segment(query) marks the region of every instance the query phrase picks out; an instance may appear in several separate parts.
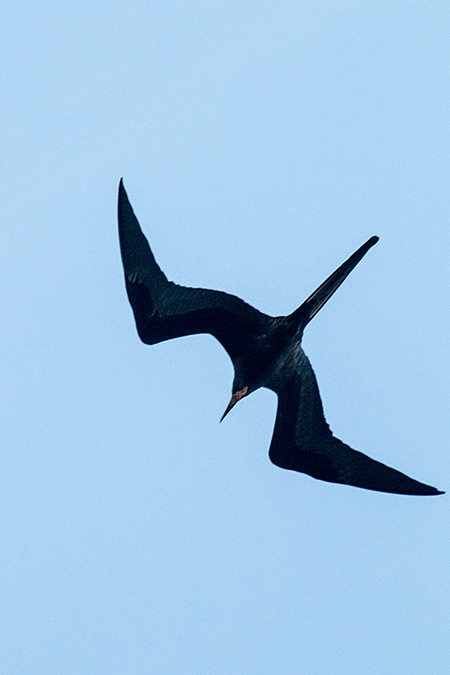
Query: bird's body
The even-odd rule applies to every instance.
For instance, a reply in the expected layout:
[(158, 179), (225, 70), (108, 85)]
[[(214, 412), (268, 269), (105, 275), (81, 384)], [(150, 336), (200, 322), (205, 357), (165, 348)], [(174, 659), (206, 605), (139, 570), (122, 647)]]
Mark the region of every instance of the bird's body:
[(198, 333), (210, 333), (216, 337), (229, 354), (235, 369), (231, 400), (223, 418), (237, 401), (261, 387), (269, 388), (278, 395), (278, 409), (269, 455), (272, 462), (280, 467), (306, 473), (318, 479), (386, 492), (419, 495), (442, 494), (433, 487), (421, 483), (354, 450), (333, 436), (325, 419), (315, 375), (301, 345), (304, 328), (378, 239), (373, 236), (344, 263), (296, 310), (288, 316), (272, 317), (262, 313), (235, 296), (219, 291), (183, 287), (169, 281), (157, 264), (133, 211), (121, 180), (119, 188), (119, 235), (127, 292), (134, 314), (139, 335), (145, 344), (153, 344), (177, 337)]

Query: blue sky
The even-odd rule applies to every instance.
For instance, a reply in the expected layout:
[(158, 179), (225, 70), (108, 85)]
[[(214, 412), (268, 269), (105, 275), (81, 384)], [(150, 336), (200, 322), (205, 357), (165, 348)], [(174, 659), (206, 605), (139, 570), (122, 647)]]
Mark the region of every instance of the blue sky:
[(289, 313), (371, 234), (381, 238), (307, 330), (303, 344), (317, 375), (327, 418), (335, 434), (357, 449), (442, 490), (449, 490), (449, 203), (450, 9), (445, 2), (173, 2), (18, 2), (2, 12), (1, 132), (3, 235), (0, 270), (3, 302), (0, 485), (0, 671), (8, 675), (115, 674), (284, 675), (421, 675), (447, 670), (449, 659), (450, 555), (448, 497), (418, 498), (379, 494), (321, 482), (273, 467), (267, 457), (276, 409), (276, 395), (262, 389), (240, 403), (220, 426), (218, 422), (231, 394), (232, 368), (226, 353), (211, 336), (192, 336), (148, 348), (139, 341), (125, 293), (117, 240), (116, 201), (120, 176), (163, 271), (176, 282), (234, 292), (270, 315)]

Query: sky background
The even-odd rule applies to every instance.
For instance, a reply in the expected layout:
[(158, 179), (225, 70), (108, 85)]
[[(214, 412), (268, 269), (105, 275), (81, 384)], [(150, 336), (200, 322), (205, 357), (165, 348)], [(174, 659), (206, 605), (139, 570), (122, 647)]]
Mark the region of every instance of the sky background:
[(139, 341), (125, 292), (117, 238), (116, 201), (120, 176), (161, 268), (178, 283), (233, 292), (269, 315), (290, 313), (371, 234), (381, 239), (307, 329), (303, 344), (318, 378), (327, 419), (336, 435), (357, 449), (441, 490), (450, 490), (449, 427), (450, 8), (448, 2), (239, 0), (25, 2), (18, 0), (2, 10), (1, 104), (0, 108), (2, 243), (0, 249), (2, 384), (0, 476), (0, 672), (5, 675), (177, 675), (184, 672), (199, 675), (425, 675), (447, 671), (450, 660), (449, 497), (421, 498), (381, 494), (317, 481), (273, 466), (267, 458), (276, 410), (276, 395), (262, 389), (240, 403), (220, 426), (218, 422), (231, 395), (232, 365), (221, 345), (209, 336), (193, 336), (149, 347)]

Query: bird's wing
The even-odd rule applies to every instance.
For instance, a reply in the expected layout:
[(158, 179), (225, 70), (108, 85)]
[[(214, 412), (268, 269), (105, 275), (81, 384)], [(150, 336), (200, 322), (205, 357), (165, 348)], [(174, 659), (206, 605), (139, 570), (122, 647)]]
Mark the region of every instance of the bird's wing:
[(325, 420), (321, 401), (315, 376), (309, 361), (299, 345), (295, 354), (295, 372), (285, 379), (280, 379), (273, 388), (278, 395), (278, 410), (269, 455), (272, 462), (282, 468), (299, 471), (321, 480), (384, 492), (415, 495), (430, 495), (443, 494), (433, 487), (421, 483), (392, 468), (370, 458), (362, 453), (352, 449), (334, 436)]
[(134, 314), (139, 335), (145, 343), (152, 344), (178, 337), (198, 333), (209, 333), (218, 339), (233, 359), (246, 349), (248, 336), (261, 330), (271, 318), (260, 312), (237, 297), (223, 292), (205, 289), (183, 287), (169, 281), (156, 262), (147, 240), (142, 231), (129, 201), (122, 180), (119, 187), (118, 215), (120, 244), (127, 291)]

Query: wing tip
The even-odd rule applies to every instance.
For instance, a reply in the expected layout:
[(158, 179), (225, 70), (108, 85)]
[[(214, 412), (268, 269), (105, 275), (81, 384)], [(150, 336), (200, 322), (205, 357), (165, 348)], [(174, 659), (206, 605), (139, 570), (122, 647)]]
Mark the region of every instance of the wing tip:
[(411, 493), (420, 496), (435, 496), (445, 494), (445, 491), (441, 491), (431, 486), (424, 484), (420, 483), (416, 486), (417, 490)]
[(130, 225), (130, 222), (134, 222), (138, 224), (139, 230), (140, 228), (137, 219), (135, 215), (123, 183), (123, 178), (121, 178), (119, 183), (118, 196), (118, 211), (119, 227), (125, 227)]
[[(408, 486), (402, 487), (399, 489), (395, 488), (392, 492), (402, 495), (419, 496), (435, 496), (445, 494), (445, 491), (441, 491), (431, 486), (419, 482), (412, 479), (408, 479), (414, 482), (413, 484)], [(379, 490), (389, 492), (392, 490)]]

